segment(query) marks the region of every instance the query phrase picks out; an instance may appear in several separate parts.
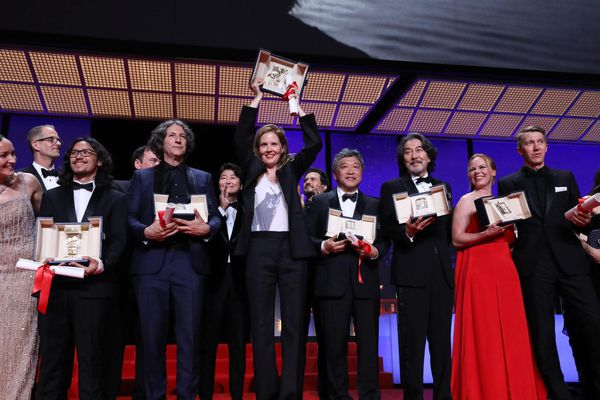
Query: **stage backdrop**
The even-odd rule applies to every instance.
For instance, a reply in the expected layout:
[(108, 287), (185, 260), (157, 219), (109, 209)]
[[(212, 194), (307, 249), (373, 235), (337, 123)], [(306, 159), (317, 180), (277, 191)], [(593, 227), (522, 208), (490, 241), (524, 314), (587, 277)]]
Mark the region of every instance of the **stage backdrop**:
[[(56, 0), (5, 1), (0, 14), (0, 29), (10, 33), (34, 33), (47, 40), (46, 34), (64, 35), (75, 38), (93, 38), (225, 49), (255, 49), (262, 47), (286, 54), (297, 54), (365, 58), (432, 63), (572, 72), (600, 73), (600, 10), (597, 0), (548, 1), (496, 0), (257, 0), (253, 1), (233, 0), (207, 1), (181, 0), (84, 1)], [(86, 45), (86, 40), (76, 40), (77, 45)], [(131, 46), (129, 51), (138, 51), (139, 46)], [(200, 52), (192, 57), (205, 57)]]

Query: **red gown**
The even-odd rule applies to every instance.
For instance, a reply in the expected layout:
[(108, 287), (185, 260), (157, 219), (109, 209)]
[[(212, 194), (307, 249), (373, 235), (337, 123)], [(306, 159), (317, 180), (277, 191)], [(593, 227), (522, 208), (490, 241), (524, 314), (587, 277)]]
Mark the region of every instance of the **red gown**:
[[(518, 275), (512, 259), (509, 244), (514, 237), (513, 231), (506, 231), (505, 235), (457, 251), (455, 287), (455, 319), (451, 386), (453, 400), (528, 400), (547, 399), (547, 393), (534, 361)], [(466, 232), (478, 232), (477, 218), (473, 215)]]

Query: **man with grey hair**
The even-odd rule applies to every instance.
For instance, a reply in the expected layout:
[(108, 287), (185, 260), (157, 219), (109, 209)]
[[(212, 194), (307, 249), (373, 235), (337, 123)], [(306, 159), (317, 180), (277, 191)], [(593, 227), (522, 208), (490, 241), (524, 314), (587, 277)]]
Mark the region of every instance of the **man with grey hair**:
[(452, 267), (451, 216), (410, 218), (406, 223), (399, 223), (396, 215), (393, 194), (407, 192), (411, 195), (429, 191), (433, 185), (445, 185), (448, 196), (450, 192), (449, 185), (430, 176), (435, 167), (437, 151), (430, 141), (420, 133), (408, 133), (400, 142), (397, 151), (400, 176), (382, 184), (380, 200), (380, 211), (383, 234), (393, 242), (392, 281), (396, 286), (398, 302), (398, 332), (401, 382), (404, 387), (404, 400), (423, 400), (423, 368), (425, 344), (428, 339), (434, 387), (433, 400), (450, 400), (451, 356), (450, 336), (452, 309), (454, 297), (454, 272)]
[(378, 260), (385, 256), (387, 248), (377, 229), (375, 243), (364, 244), (347, 231), (327, 238), (329, 209), (341, 210), (344, 218), (358, 220), (367, 215), (377, 216), (379, 205), (377, 199), (366, 195), (358, 189), (364, 169), (364, 161), (359, 151), (345, 148), (335, 156), (332, 169), (338, 188), (317, 196), (307, 205), (306, 218), (308, 229), (314, 246), (319, 255), (314, 262), (316, 272), (314, 292), (318, 305), (321, 330), (319, 342), (324, 344), (326, 358), (327, 398), (350, 398), (348, 391), (347, 340), (351, 317), (354, 323), (358, 348), (358, 387), (360, 399), (379, 399), (378, 335), (380, 291), (379, 286)]
[(33, 174), (38, 180), (42, 186), (44, 193), (48, 190), (58, 187), (58, 173), (54, 166), (54, 160), (60, 156), (60, 151), (62, 142), (54, 126), (52, 125), (39, 125), (30, 129), (27, 135), (27, 141), (30, 149), (33, 155), (33, 164), (20, 171)]

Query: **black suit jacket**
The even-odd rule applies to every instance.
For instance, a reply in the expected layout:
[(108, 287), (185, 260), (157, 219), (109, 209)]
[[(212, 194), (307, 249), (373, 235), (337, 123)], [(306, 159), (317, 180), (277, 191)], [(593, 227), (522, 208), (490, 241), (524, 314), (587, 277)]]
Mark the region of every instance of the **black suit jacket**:
[(42, 176), (39, 175), (33, 164), (19, 170), (19, 172), (25, 172), (34, 175), (39, 182), (42, 187), (44, 195), (47, 191)]
[(534, 273), (537, 263), (538, 254), (546, 239), (561, 269), (568, 275), (589, 273), (589, 264), (586, 255), (573, 231), (574, 226), (564, 217), (564, 213), (569, 209), (578, 204), (580, 193), (576, 182), (571, 172), (553, 169), (546, 167), (546, 210), (541, 210), (530, 200), (536, 193), (533, 179), (528, 179), (522, 169), (501, 179), (498, 183), (498, 193), (503, 195), (522, 190), (525, 191), (532, 217), (528, 219), (517, 222), (518, 236), (513, 252), (513, 256), (518, 272), (522, 277), (526, 277)]
[[(341, 296), (346, 292), (347, 286), (351, 285), (354, 295), (359, 298), (378, 298), (380, 294), (378, 264), (379, 260), (385, 256), (387, 249), (378, 226), (375, 244), (379, 252), (378, 258), (374, 260), (364, 258), (361, 267), (361, 275), (363, 279), (363, 284), (358, 283), (358, 262), (359, 258), (355, 250), (350, 247), (341, 253), (323, 255), (321, 249), (321, 242), (326, 239), (329, 208), (341, 210), (337, 190), (333, 190), (315, 197), (307, 206), (306, 219), (308, 228), (315, 251), (318, 255), (314, 262), (316, 272), (314, 290), (315, 296), (337, 297)], [(379, 203), (377, 199), (365, 195), (359, 191), (353, 219), (361, 219), (364, 214), (378, 216)]]
[[(238, 239), (243, 217), (243, 209), (239, 204), (231, 236), (231, 238), (228, 237), (226, 216), (221, 216), (221, 226), (218, 234), (210, 243), (210, 257), (211, 273), (209, 283), (210, 286), (220, 287), (225, 284), (228, 273), (224, 268), (231, 268), (231, 276), (233, 284), (238, 293), (245, 293), (244, 264), (244, 259), (238, 256), (234, 256), (234, 250)], [(227, 266), (228, 258), (232, 264)]]
[[(86, 277), (82, 280), (73, 278), (55, 277), (57, 286), (67, 285), (79, 291), (82, 297), (109, 297), (114, 295), (116, 289), (117, 269), (119, 258), (125, 249), (127, 240), (127, 207), (125, 199), (125, 195), (114, 189), (97, 187), (94, 191), (84, 214), (82, 221), (87, 221), (87, 217), (99, 216), (103, 217), (103, 233), (101, 258), (104, 264), (104, 272), (100, 274)], [(53, 217), (55, 222), (77, 222), (72, 189), (70, 186), (60, 186), (47, 192), (42, 199), (40, 217)]]
[[(277, 170), (277, 177), (286, 201), (289, 221), (289, 239), (293, 259), (309, 258), (315, 255), (305, 222), (303, 210), (297, 190), (298, 183), (302, 176), (314, 161), (322, 147), (322, 143), (314, 115), (310, 114), (299, 119), (303, 134), (304, 147), (300, 152), (296, 153), (293, 159)], [(258, 109), (244, 106), (235, 132), (234, 139), (238, 158), (245, 172), (244, 187), (242, 195), (242, 202), (244, 206), (244, 214), (237, 245), (235, 251), (235, 255), (246, 255), (248, 248), (254, 211), (254, 198), (257, 179), (266, 172), (266, 168), (260, 159), (254, 155), (253, 144), (256, 130), (255, 125)]]
[[(451, 215), (438, 217), (434, 223), (415, 236), (412, 243), (405, 233), (405, 224), (399, 224), (395, 212), (393, 194), (403, 192), (414, 194), (419, 193), (410, 176), (402, 176), (384, 183), (381, 189), (380, 206), (381, 223), (384, 236), (393, 241), (394, 247), (392, 261), (392, 283), (399, 286), (425, 287), (430, 281), (434, 266), (437, 260), (442, 264), (446, 281), (450, 287), (454, 287), (454, 271), (452, 267), (452, 258), (453, 252), (451, 236)], [(450, 186), (444, 182), (432, 178), (432, 185), (444, 184), (450, 197)]]

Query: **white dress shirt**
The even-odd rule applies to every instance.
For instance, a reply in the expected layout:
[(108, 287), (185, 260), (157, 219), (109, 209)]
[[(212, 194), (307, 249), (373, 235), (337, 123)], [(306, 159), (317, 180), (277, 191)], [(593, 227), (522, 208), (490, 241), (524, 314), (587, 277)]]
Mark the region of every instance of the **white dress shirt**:
[[(48, 190), (55, 188), (59, 186), (58, 181), (58, 177), (54, 176), (52, 176), (44, 177), (42, 173), (42, 169), (47, 169), (34, 161), (33, 161), (32, 165), (42, 179), (44, 185), (47, 191)], [(50, 166), (52, 167), (48, 170), (54, 170), (54, 166)]]

